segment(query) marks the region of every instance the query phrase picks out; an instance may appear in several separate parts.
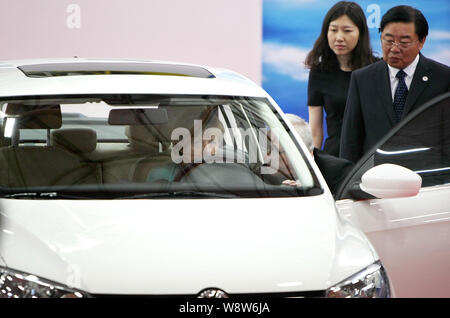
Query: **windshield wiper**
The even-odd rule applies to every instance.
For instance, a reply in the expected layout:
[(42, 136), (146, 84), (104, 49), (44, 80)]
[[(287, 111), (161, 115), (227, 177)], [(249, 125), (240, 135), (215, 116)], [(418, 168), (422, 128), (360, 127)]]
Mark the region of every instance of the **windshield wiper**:
[(240, 196), (232, 194), (224, 194), (212, 192), (190, 191), (169, 191), (167, 192), (159, 192), (139, 194), (129, 196), (125, 196), (117, 197), (117, 199), (131, 199), (154, 198), (160, 198), (181, 197), (198, 197), (221, 198), (236, 198)]
[(155, 192), (129, 195), (125, 196), (121, 195), (116, 195), (112, 192), (107, 194), (88, 192), (85, 196), (76, 194), (75, 196), (68, 193), (54, 192), (20, 192), (0, 195), (0, 198), (15, 199), (35, 199), (39, 200), (60, 199), (134, 199), (157, 198), (186, 197), (231, 198), (236, 198), (240, 196), (232, 194), (224, 194), (211, 192), (191, 191), (169, 191), (165, 192)]
[(6, 194), (0, 197), (3, 197), (1, 198), (18, 199), (23, 199), (27, 198), (34, 199), (80, 199), (87, 198), (87, 197), (71, 195), (63, 194), (56, 192), (21, 192), (19, 193)]

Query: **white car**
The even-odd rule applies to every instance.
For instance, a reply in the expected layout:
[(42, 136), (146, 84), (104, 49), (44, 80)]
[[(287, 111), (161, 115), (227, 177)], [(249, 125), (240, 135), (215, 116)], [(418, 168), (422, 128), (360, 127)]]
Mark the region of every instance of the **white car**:
[(281, 110), (265, 91), (245, 77), (230, 71), (177, 63), (115, 60), (62, 59), (10, 61), (0, 62), (0, 105), (1, 109), (0, 170), (0, 297), (96, 297), (120, 295), (224, 297), (269, 295), (279, 297), (390, 297), (393, 293), (386, 273), (375, 250), (362, 231), (338, 214), (333, 197), (307, 149)]
[[(337, 204), (340, 214), (363, 230), (374, 246), (389, 274), (390, 280), (395, 289), (396, 297), (450, 297), (450, 105), (450, 91), (437, 97), (418, 108), (393, 129), (359, 161), (343, 183), (337, 196)], [(371, 198), (367, 193), (373, 194)]]

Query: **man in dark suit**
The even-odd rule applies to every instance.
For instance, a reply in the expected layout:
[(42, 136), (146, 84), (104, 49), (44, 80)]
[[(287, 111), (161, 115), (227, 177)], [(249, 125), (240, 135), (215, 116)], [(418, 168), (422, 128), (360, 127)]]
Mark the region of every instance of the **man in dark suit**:
[(356, 162), (402, 119), (414, 109), (433, 98), (450, 90), (450, 68), (423, 56), (420, 51), (424, 45), (428, 31), (428, 24), (422, 13), (415, 8), (408, 6), (397, 6), (389, 10), (383, 17), (380, 24), (383, 60), (353, 72), (350, 83), (342, 129), (340, 151), (340, 157)]

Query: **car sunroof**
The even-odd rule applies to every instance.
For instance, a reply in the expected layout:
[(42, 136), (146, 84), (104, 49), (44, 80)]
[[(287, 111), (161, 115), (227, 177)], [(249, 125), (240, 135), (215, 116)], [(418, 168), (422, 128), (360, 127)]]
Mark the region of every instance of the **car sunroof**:
[(43, 64), (25, 65), (17, 67), (27, 76), (34, 78), (39, 78), (59, 76), (99, 75), (149, 75), (172, 76), (182, 76), (202, 78), (214, 78), (215, 76), (207, 70), (201, 67), (195, 66), (171, 64), (150, 63), (87, 63), (53, 63)]

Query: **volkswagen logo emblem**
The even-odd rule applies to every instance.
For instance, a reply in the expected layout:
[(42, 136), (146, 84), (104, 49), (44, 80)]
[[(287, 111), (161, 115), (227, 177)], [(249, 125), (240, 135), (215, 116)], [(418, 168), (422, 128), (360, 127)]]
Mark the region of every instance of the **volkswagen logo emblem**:
[(205, 289), (200, 292), (197, 297), (200, 298), (229, 298), (227, 294), (222, 290), (217, 288), (207, 288), (209, 289)]

